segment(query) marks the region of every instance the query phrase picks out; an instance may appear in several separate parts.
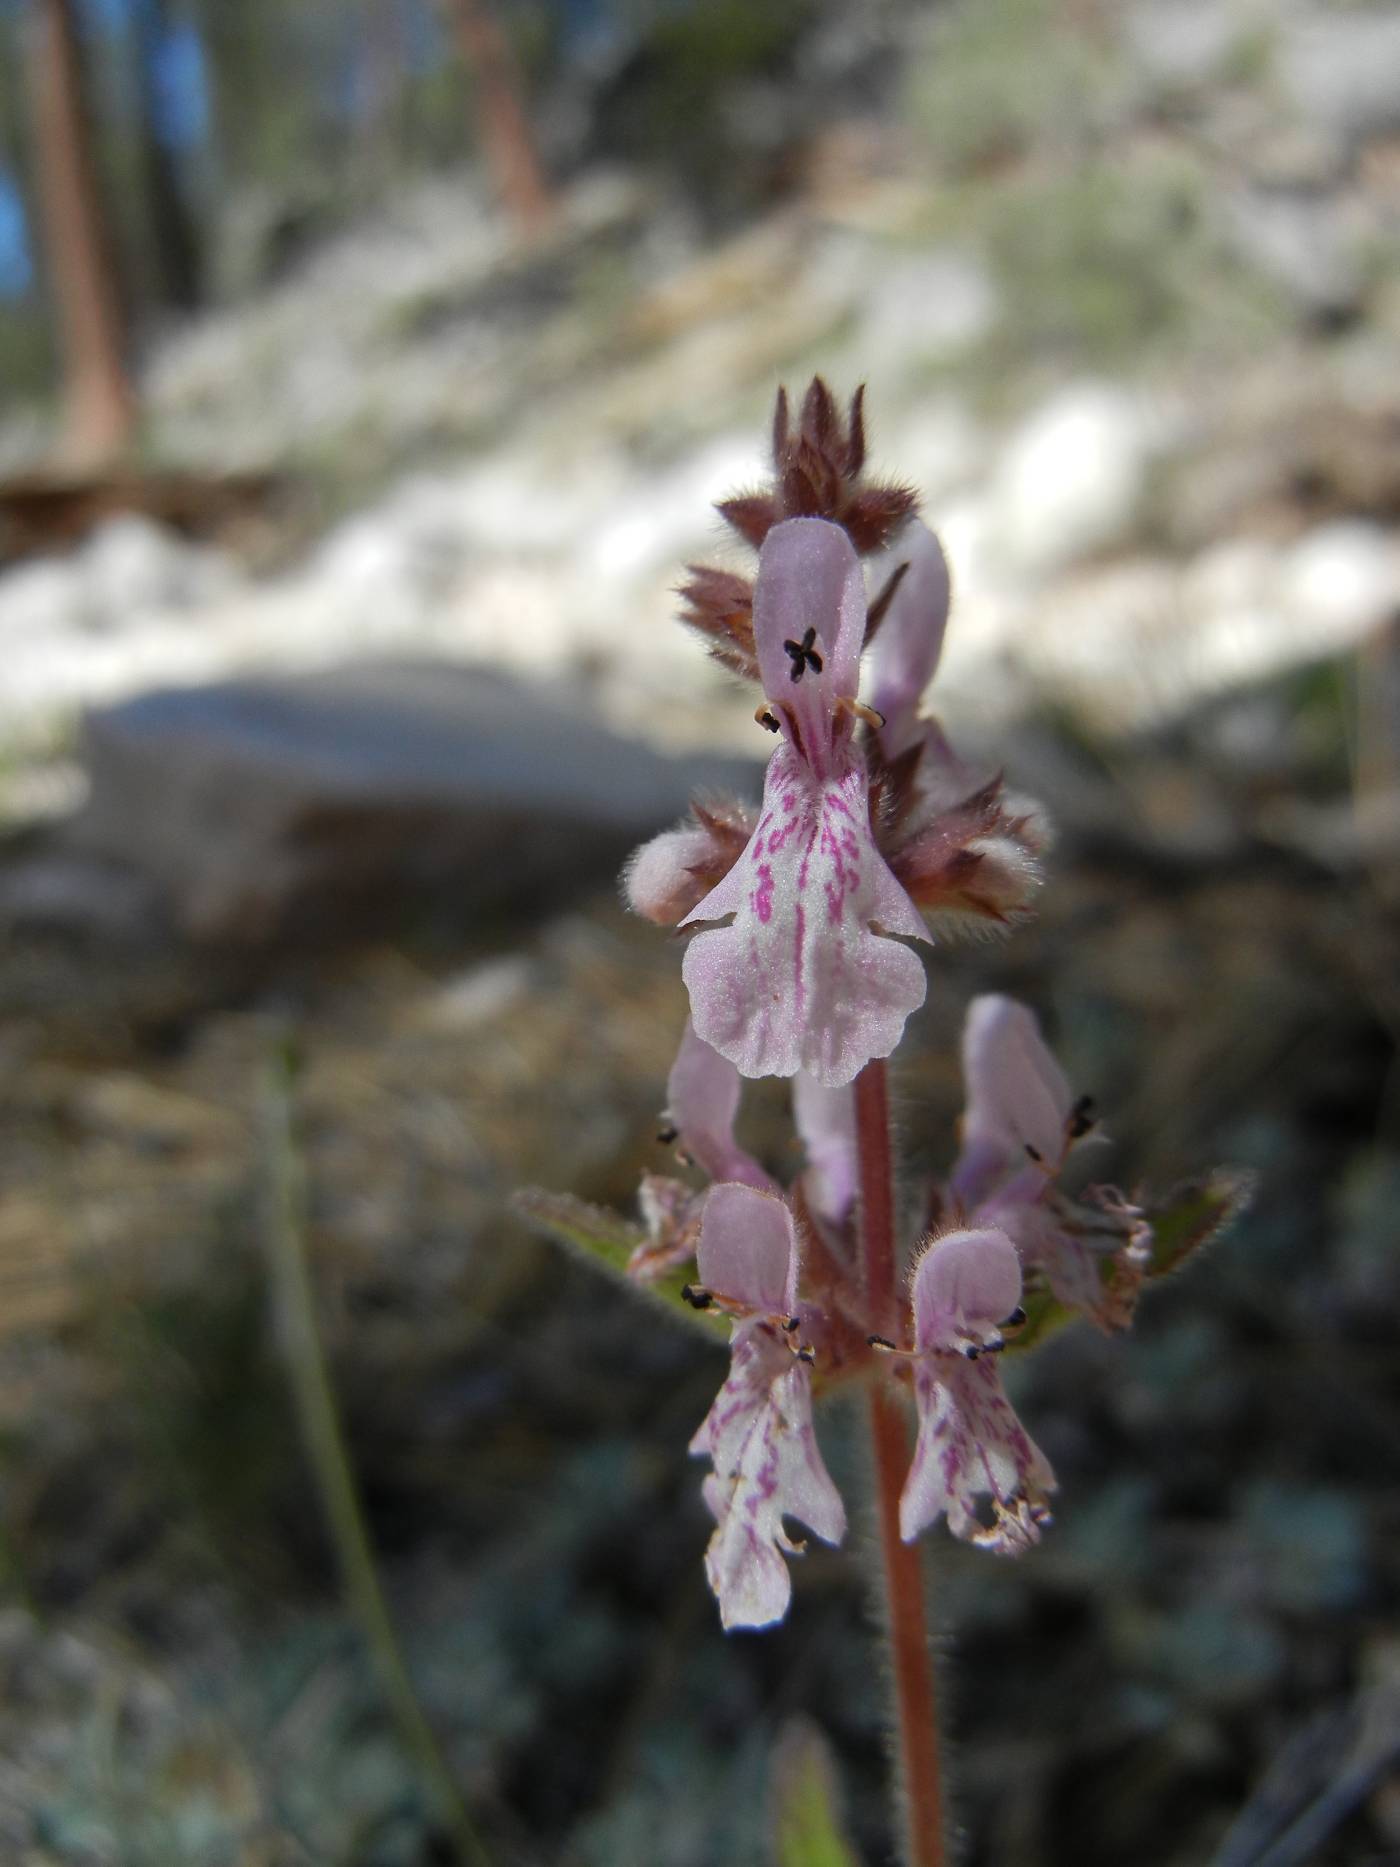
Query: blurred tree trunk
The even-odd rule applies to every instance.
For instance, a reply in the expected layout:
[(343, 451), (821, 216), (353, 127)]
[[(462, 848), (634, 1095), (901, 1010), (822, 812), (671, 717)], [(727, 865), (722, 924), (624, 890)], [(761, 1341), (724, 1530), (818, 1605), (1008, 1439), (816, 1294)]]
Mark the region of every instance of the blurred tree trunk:
[(71, 0), (32, 0), (30, 59), (37, 178), (50, 288), (60, 324), (67, 408), (64, 452), (70, 463), (90, 468), (112, 458), (130, 444), (136, 417), (136, 400), (126, 368), (124, 318), (115, 266), (102, 214), (90, 128), (84, 101), (81, 49)]
[(157, 75), (158, 62), (169, 36), (169, 19), (165, 0), (140, 0), (134, 9), (138, 77), (141, 154), (146, 196), (164, 302), (186, 312), (197, 309), (203, 298), (200, 248), (181, 183), (179, 172), (161, 117), (162, 105)]
[(508, 43), (488, 0), (444, 0), (466, 61), (475, 75), (485, 157), (505, 206), (527, 234), (539, 233), (551, 218), (552, 203), (532, 131), (523, 105), (518, 71)]

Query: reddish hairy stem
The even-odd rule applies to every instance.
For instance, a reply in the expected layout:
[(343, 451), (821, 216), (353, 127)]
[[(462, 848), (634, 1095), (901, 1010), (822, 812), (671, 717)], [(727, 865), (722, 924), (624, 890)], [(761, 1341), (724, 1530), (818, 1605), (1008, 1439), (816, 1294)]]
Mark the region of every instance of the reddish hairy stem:
[[(904, 1852), (910, 1867), (945, 1867), (942, 1802), (935, 1683), (930, 1649), (919, 1547), (900, 1540), (899, 1499), (910, 1462), (909, 1438), (901, 1402), (886, 1385), (875, 1385), (868, 1395), (904, 1805)], [(855, 1095), (862, 1210), (863, 1273), (871, 1317), (887, 1327), (898, 1314), (897, 1263), (886, 1069), (882, 1061), (871, 1061), (856, 1080)]]

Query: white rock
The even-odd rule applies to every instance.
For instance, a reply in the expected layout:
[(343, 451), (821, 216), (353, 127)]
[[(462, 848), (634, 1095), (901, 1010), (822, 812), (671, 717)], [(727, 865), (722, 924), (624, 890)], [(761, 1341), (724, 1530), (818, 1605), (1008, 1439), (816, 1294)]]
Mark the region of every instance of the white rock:
[(1150, 77), (1166, 87), (1196, 87), (1213, 80), (1247, 28), (1245, 22), (1215, 0), (1141, 0), (1127, 9), (1123, 19), (1123, 32), (1130, 52)]
[(611, 515), (604, 519), (586, 547), (585, 563), (599, 578), (624, 582), (640, 579), (661, 565), (673, 565), (678, 574), (688, 554), (709, 549), (718, 526), (712, 508), (715, 501), (761, 482), (764, 462), (750, 432), (723, 435), (672, 466), (625, 488)]
[(1361, 255), (1364, 233), (1347, 213), (1345, 201), (1309, 192), (1252, 189), (1240, 191), (1229, 201), (1225, 218), (1235, 244), (1245, 259), (1281, 288), (1304, 313), (1313, 314), (1352, 309), (1359, 301), (1363, 285)]
[(80, 557), (89, 626), (100, 629), (122, 628), (130, 618), (151, 612), (186, 609), (206, 604), (235, 584), (238, 576), (231, 562), (211, 547), (192, 544), (140, 514), (123, 514), (105, 521), (84, 545)]
[(86, 616), (87, 597), (81, 568), (71, 560), (41, 558), (17, 565), (0, 574), (0, 642), (8, 643), (32, 637), (43, 640), (80, 628)]
[(860, 353), (879, 360), (880, 370), (893, 380), (902, 369), (933, 361), (965, 347), (987, 333), (998, 315), (998, 296), (984, 267), (973, 257), (948, 249), (907, 258), (885, 272), (878, 289), (868, 296), (860, 332)]
[(1083, 382), (1066, 387), (1034, 413), (1011, 438), (994, 477), (994, 547), (1024, 572), (1041, 573), (1120, 541), (1128, 534), (1140, 505), (1154, 436), (1141, 402), (1127, 392), (1106, 384)]
[(1281, 68), (1284, 84), (1307, 119), (1349, 145), (1400, 128), (1400, 15), (1392, 6), (1318, 13), (1290, 23), (1283, 38)]
[(929, 402), (919, 397), (901, 419), (896, 411), (874, 428), (871, 443), (873, 459), (890, 463), (889, 469), (897, 478), (917, 487), (927, 511), (931, 502), (944, 500), (981, 468), (987, 440), (964, 405), (948, 396)]
[(1280, 596), (1283, 609), (1296, 626), (1305, 632), (1312, 651), (1321, 654), (1359, 638), (1400, 610), (1400, 542), (1376, 525), (1362, 520), (1340, 520), (1312, 529), (1291, 548), (1280, 566)]
[(1233, 538), (1208, 546), (1186, 565), (1182, 574), (1182, 607), (1187, 619), (1224, 612), (1267, 609), (1273, 605), (1277, 578), (1278, 548), (1268, 541), (1254, 538)]

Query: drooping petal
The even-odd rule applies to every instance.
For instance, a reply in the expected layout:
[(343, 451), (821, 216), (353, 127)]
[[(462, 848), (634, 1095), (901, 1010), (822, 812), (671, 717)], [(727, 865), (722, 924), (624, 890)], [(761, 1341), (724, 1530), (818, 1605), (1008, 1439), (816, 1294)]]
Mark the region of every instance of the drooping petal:
[(765, 694), (777, 712), (785, 732), (820, 778), (831, 768), (833, 749), (849, 739), (850, 719), (837, 705), (856, 696), (865, 619), (864, 589), (856, 553), (844, 531), (823, 519), (794, 518), (773, 527), (761, 549), (753, 603), (754, 640)]
[(828, 1543), (839, 1543), (847, 1527), (843, 1504), (823, 1463), (812, 1424), (810, 1373), (762, 1324), (748, 1322), (735, 1327), (730, 1374), (690, 1446), (693, 1454), (710, 1457), (714, 1468), (704, 1487), (704, 1498), (717, 1523), (706, 1552), (706, 1571), (726, 1629), (767, 1626), (784, 1617), (792, 1588), (784, 1555), (798, 1551), (784, 1529), (784, 1517), (796, 1518)]
[(805, 1190), (814, 1210), (832, 1225), (841, 1226), (850, 1214), (858, 1187), (858, 1161), (853, 1090), (849, 1084), (834, 1088), (826, 1086), (801, 1070), (793, 1080), (793, 1107), (795, 1123), (806, 1153)]
[(872, 1057), (886, 1057), (898, 1043), (906, 1018), (924, 999), (923, 965), (910, 950), (871, 930), (927, 939), (923, 921), (879, 854), (871, 834), (866, 772), (850, 750), (826, 780), (819, 779), (792, 746), (783, 744), (770, 759), (759, 825), (730, 873), (686, 918), (685, 924), (733, 917), (729, 925), (705, 929), (692, 940), (682, 965), (696, 1031), (746, 1076), (791, 1076), (803, 1069), (829, 1087), (849, 1082)]
[(970, 1208), (983, 1198), (993, 1181), (1029, 1156), (1057, 1166), (1065, 1147), (1073, 1097), (1068, 1081), (1043, 1041), (1034, 1014), (1014, 1000), (998, 994), (974, 998), (968, 1010), (963, 1037), (963, 1068), (967, 1099), (960, 1158), (952, 1179), (953, 1192)]
[[(900, 1502), (900, 1531), (906, 1543), (945, 1514), (952, 1534), (999, 1553), (1018, 1554), (1038, 1540), (1042, 1526), (1049, 1520), (1048, 1499), (1056, 1487), (1051, 1467), (1024, 1430), (1006, 1395), (995, 1357), (984, 1356), (974, 1361), (955, 1354), (937, 1353), (921, 1358), (915, 1367), (915, 1397), (919, 1423), (915, 1454)], [(990, 1501), (990, 1522), (978, 1518), (979, 1501)]]
[(876, 568), (875, 589), (904, 562), (908, 567), (883, 619), (871, 651), (869, 670), (870, 704), (885, 718), (880, 738), (887, 759), (897, 757), (919, 739), (922, 730), (917, 717), (920, 699), (933, 677), (940, 659), (950, 603), (950, 578), (946, 559), (936, 535), (919, 520), (906, 525)]
[(774, 1181), (733, 1136), (743, 1082), (734, 1066), (697, 1035), (688, 1019), (679, 1050), (668, 1079), (668, 1113), (688, 1154), (713, 1180), (736, 1182), (769, 1191), (776, 1190)]
[(920, 1351), (958, 1351), (968, 1341), (979, 1342), (996, 1332), (1021, 1302), (1022, 1268), (1014, 1243), (1001, 1230), (988, 1228), (953, 1232), (934, 1242), (917, 1262), (911, 1279), (916, 1348)]
[(705, 1199), (696, 1263), (703, 1287), (764, 1315), (790, 1315), (795, 1307), (799, 1251), (791, 1214), (782, 1198), (737, 1183), (714, 1186)]

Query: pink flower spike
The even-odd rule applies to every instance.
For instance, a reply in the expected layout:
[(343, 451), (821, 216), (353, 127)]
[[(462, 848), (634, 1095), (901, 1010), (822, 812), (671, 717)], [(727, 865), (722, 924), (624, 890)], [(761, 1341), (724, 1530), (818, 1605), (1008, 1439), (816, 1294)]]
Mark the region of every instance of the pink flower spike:
[(828, 1087), (850, 1082), (870, 1058), (887, 1056), (897, 1045), (908, 1014), (922, 1002), (927, 987), (918, 956), (883, 934), (928, 939), (922, 917), (891, 873), (872, 840), (865, 772), (851, 753), (840, 771), (822, 782), (792, 746), (784, 743), (770, 759), (758, 826), (734, 868), (683, 922), (732, 920), (729, 925), (701, 930), (687, 949), (682, 967), (697, 1032), (748, 1077), (793, 1075), (804, 1069)]
[(698, 1278), (704, 1287), (758, 1315), (787, 1317), (792, 1314), (796, 1301), (798, 1249), (791, 1213), (782, 1198), (735, 1183), (713, 1186), (705, 1200), (697, 1257)]
[(844, 1224), (852, 1209), (858, 1188), (858, 1162), (853, 1089), (848, 1085), (829, 1089), (803, 1071), (794, 1076), (792, 1097), (795, 1123), (807, 1157), (803, 1183), (814, 1212), (836, 1227)]
[(850, 717), (837, 702), (856, 698), (865, 621), (865, 595), (858, 558), (844, 530), (824, 520), (798, 517), (774, 526), (763, 542), (754, 594), (754, 637), (764, 690), (788, 738), (820, 779), (832, 772), (833, 751), (850, 739)]
[(776, 1191), (775, 1182), (734, 1139), (734, 1124), (741, 1097), (742, 1081), (735, 1067), (698, 1036), (688, 1019), (679, 1050), (669, 1076), (667, 1112), (685, 1150), (713, 1181), (738, 1182), (767, 1192)]
[(903, 562), (909, 565), (884, 617), (870, 654), (870, 703), (885, 719), (880, 738), (886, 757), (892, 759), (907, 751), (921, 736), (924, 728), (917, 718), (921, 697), (935, 674), (941, 654), (950, 605), (950, 580), (947, 562), (937, 536), (917, 519), (906, 526), (876, 566), (876, 591)]
[[(1020, 1423), (1004, 1391), (993, 1348), (1000, 1342), (997, 1326), (1016, 1307), (1022, 1278), (1015, 1248), (1004, 1234), (990, 1230), (955, 1232), (932, 1246), (915, 1267), (913, 1295), (917, 1356), (914, 1380), (919, 1429), (915, 1452), (900, 1504), (900, 1534), (907, 1543), (943, 1515), (954, 1535), (1000, 1553), (1018, 1553), (1035, 1543), (1049, 1518), (1048, 1498), (1055, 1488), (1053, 1472)], [(990, 1500), (991, 1522), (978, 1517), (979, 1500)]]
[(971, 1001), (963, 1033), (963, 1068), (967, 1099), (961, 1155), (952, 1180), (953, 1191), (969, 1209), (985, 1196), (991, 1184), (1009, 1169), (1037, 1159), (1053, 1169), (1058, 1166), (1066, 1149), (1073, 1096), (1069, 1083), (1043, 1041), (1034, 1014), (1015, 1001), (1002, 995), (983, 995)]

